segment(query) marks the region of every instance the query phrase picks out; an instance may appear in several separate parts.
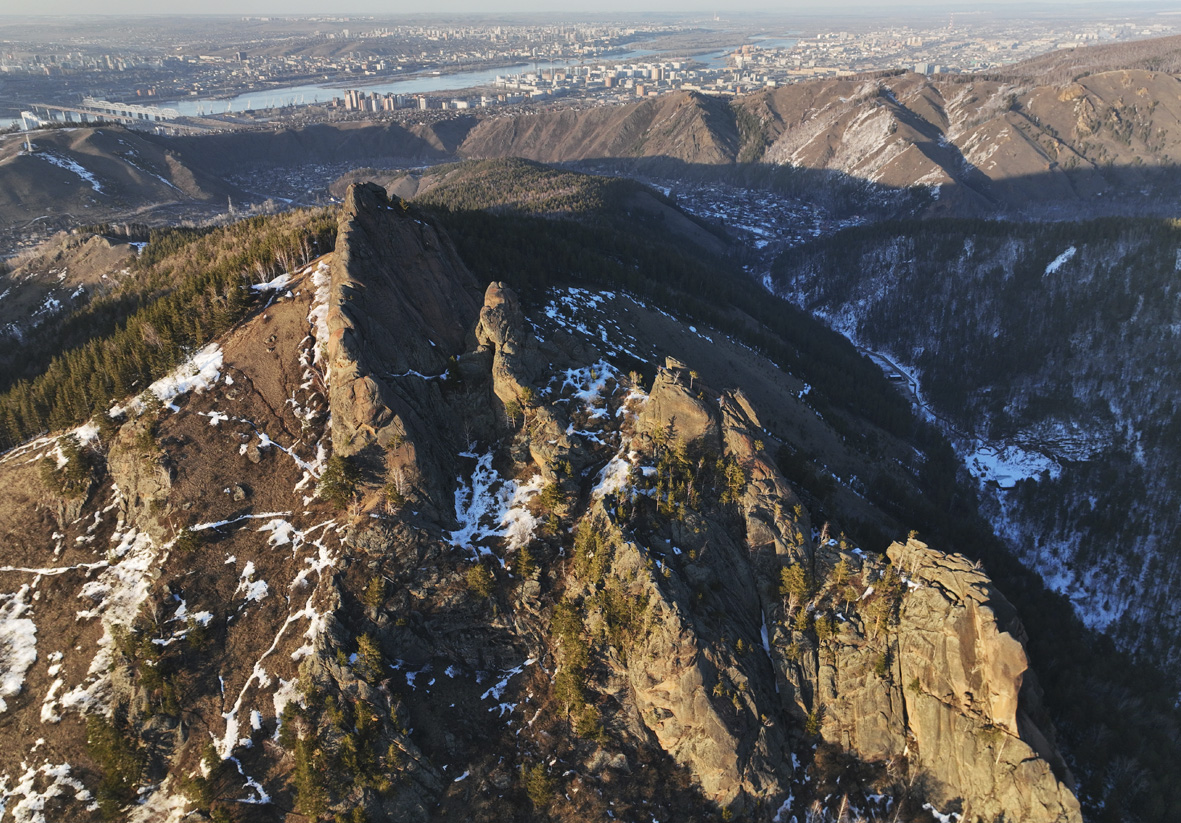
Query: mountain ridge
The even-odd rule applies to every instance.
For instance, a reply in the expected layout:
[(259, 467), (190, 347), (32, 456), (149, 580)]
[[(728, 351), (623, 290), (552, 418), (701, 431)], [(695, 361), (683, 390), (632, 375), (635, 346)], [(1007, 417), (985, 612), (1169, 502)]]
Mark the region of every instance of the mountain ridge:
[(1181, 110), (1176, 106), (1178, 78), (1164, 70), (1171, 46), (1163, 42), (1143, 47), (1150, 56), (1121, 68), (1100, 48), (1075, 50), (1070, 75), (1039, 77), (1036, 60), (1025, 73), (927, 77), (910, 73), (889, 73), (803, 82), (731, 99), (694, 92), (674, 92), (655, 99), (600, 107), (515, 114), (463, 115), (429, 122), (316, 124), (302, 128), (170, 138), (131, 132), (115, 127), (63, 129), (33, 135), (43, 162), (21, 150), (21, 135), (7, 135), (0, 144), (0, 179), (9, 199), (0, 198), (0, 216), (11, 222), (50, 217), (68, 203), (72, 212), (92, 215), (90, 222), (127, 218), (138, 210), (155, 220), (171, 212), (213, 214), (226, 198), (309, 197), (297, 184), (281, 183), (272, 172), (286, 167), (288, 178), (305, 177), (308, 169), (336, 166), (338, 175), (352, 166), (403, 168), (466, 159), (518, 158), (591, 167), (608, 163), (626, 172), (681, 177), (749, 179), (751, 166), (773, 179), (777, 169), (832, 174), (833, 184), (927, 191), (929, 213), (957, 216), (1049, 217), (1084, 214), (1167, 213), (1172, 206), (1181, 141)]
[[(690, 330), (672, 318), (622, 295), (557, 293), (546, 312), (528, 314), (508, 287), (493, 282), (485, 291), (477, 320), (470, 276), (445, 240), (377, 187), (353, 187), (332, 262), (318, 259), (278, 287), (274, 300), (202, 352), (199, 375), (159, 384), (165, 407), (129, 403), (105, 461), (49, 542), (11, 546), (3, 574), (39, 577), (20, 590), (15, 620), (40, 620), (39, 645), (80, 620), (82, 653), (38, 655), (27, 666), (9, 711), (61, 731), (43, 753), (47, 769), (28, 775), (12, 750), (3, 763), (15, 802), (116, 816), (133, 789), (117, 775), (152, 774), (157, 786), (133, 818), (178, 819), (190, 806), (240, 819), (273, 820), (287, 808), (315, 818), (362, 807), (369, 819), (443, 819), (464, 809), (479, 820), (506, 815), (584, 819), (607, 809), (709, 819), (725, 810), (764, 819), (798, 812), (786, 795), (807, 790), (822, 804), (822, 786), (853, 769), (843, 745), (880, 764), (866, 773), (865, 788), (905, 786), (880, 763), (902, 752), (910, 729), (927, 753), (910, 767), (932, 779), (893, 801), (921, 814), (921, 802), (1012, 811), (1029, 820), (1080, 820), (1077, 801), (1052, 768), (1051, 739), (1034, 730), (1040, 712), (1012, 611), (969, 562), (933, 552), (913, 539), (891, 549), (892, 564), (817, 531), (769, 455), (763, 424), (744, 392), (710, 387), (686, 366), (668, 359), (647, 390), (608, 360), (621, 345), (646, 358), (674, 330), (718, 335), (698, 350), (743, 351), (716, 332)], [(380, 314), (399, 281), (419, 282), (425, 271), (454, 283), (465, 322), (452, 339), (432, 321), (399, 330), (420, 354), (389, 347), (358, 312)], [(36, 506), (39, 456), (59, 448), (55, 440), (38, 440), (4, 456), (9, 517), (53, 517)], [(611, 300), (635, 315), (602, 337), (577, 330), (606, 322), (581, 313)], [(798, 771), (791, 753), (827, 739), (830, 755)], [(641, 764), (651, 764), (668, 782), (662, 787), (623, 777)], [(425, 425), (378, 426), (410, 403)], [(904, 644), (947, 643), (947, 666)], [(92, 609), (84, 617), (50, 608), (72, 602), (79, 587)], [(414, 372), (459, 350), (448, 376)], [(598, 763), (573, 775), (545, 766), (555, 756), (564, 763)], [(375, 392), (352, 390), (367, 375), (393, 382)], [(110, 719), (91, 722), (81, 744), (79, 707)], [(866, 815), (884, 814), (883, 801), (851, 800)], [(884, 726), (875, 707), (906, 703)], [(702, 362), (703, 373), (724, 375), (726, 361)], [(333, 488), (345, 488), (343, 509), (328, 503)], [(364, 415), (353, 414), (358, 396), (372, 404)], [(806, 407), (796, 394), (780, 393), (781, 402)], [(31, 598), (32, 588), (48, 586), (52, 597)]]

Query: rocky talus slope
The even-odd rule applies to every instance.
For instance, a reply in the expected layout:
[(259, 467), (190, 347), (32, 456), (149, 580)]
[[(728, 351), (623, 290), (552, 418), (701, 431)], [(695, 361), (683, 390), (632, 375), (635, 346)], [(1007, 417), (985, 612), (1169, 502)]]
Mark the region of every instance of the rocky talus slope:
[[(878, 557), (814, 522), (768, 455), (775, 450), (753, 401), (776, 388), (749, 392), (670, 357), (644, 377), (619, 368), (621, 346), (641, 365), (682, 324), (624, 295), (563, 290), (542, 310), (528, 310), (503, 283), (481, 289), (443, 234), (371, 185), (348, 190), (336, 252), (288, 280), (257, 313), (150, 392), (123, 405), (120, 428), (32, 442), (0, 458), (0, 735), (0, 807), (15, 820), (687, 820), (791, 821), (836, 819), (1081, 821), (1081, 815), (1025, 656), (1020, 619), (981, 569), (911, 538)], [(770, 372), (774, 367), (719, 335), (710, 346)], [(595, 329), (573, 313), (611, 304), (611, 323)], [(801, 402), (783, 389), (779, 407)]]

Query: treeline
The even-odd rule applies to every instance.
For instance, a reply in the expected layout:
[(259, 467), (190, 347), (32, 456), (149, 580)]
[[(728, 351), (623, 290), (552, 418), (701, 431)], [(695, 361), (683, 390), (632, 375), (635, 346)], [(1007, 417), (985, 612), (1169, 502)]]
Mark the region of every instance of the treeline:
[(152, 228), (146, 224), (129, 222), (113, 223), (106, 222), (86, 225), (76, 228), (71, 233), (75, 235), (98, 235), (135, 242), (146, 242), (150, 237)]
[(44, 432), (79, 424), (117, 400), (139, 391), (178, 364), (195, 349), (234, 325), (248, 313), (255, 301), (249, 285), (334, 248), (337, 218), (330, 210), (294, 211), (272, 217), (258, 217), (217, 229), (170, 229), (153, 231), (148, 244), (124, 286), (64, 322), (62, 339), (70, 343), (55, 350), (41, 373), (17, 382), (0, 395), (0, 451)]

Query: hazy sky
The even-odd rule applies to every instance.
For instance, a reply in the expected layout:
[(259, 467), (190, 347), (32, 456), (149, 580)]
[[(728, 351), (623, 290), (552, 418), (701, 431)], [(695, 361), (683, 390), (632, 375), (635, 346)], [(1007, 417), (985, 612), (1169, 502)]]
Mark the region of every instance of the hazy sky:
[(0, 5), (3, 14), (220, 14), (361, 14), (547, 12), (555, 16), (583, 12), (597, 13), (640, 12), (716, 12), (723, 14), (744, 10), (783, 13), (872, 9), (878, 17), (906, 9), (937, 9), (944, 13), (1003, 7), (1007, 10), (1031, 10), (1041, 6), (1082, 5), (1092, 12), (1107, 6), (1113, 13), (1178, 5), (1137, 0), (1109, 0), (1079, 3), (1074, 0), (1038, 0), (1034, 3), (1016, 3), (1011, 0), (974, 0), (962, 3), (944, 0), (906, 0), (888, 5), (858, 0), (794, 0), (775, 2), (771, 0), (594, 0), (584, 3), (558, 2), (551, 0), (493, 0), (489, 2), (474, 0), (323, 0), (3, 0)]

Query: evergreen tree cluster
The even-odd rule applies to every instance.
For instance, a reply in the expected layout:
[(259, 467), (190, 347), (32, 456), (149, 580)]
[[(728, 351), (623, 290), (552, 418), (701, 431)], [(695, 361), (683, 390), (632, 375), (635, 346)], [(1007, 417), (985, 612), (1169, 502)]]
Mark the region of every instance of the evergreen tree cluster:
[[(390, 741), (389, 722), (400, 729), (405, 721), (405, 711), (399, 698), (372, 690), (370, 700), (351, 694), (323, 690), (306, 679), (299, 681), (305, 699), (288, 703), (283, 713), (279, 743), (294, 755), (293, 779), (296, 811), (313, 821), (335, 816), (336, 820), (365, 821), (364, 806), (356, 806), (347, 814), (330, 815), (332, 807), (339, 805), (358, 788), (386, 796), (396, 792), (405, 766), (405, 753), (398, 743)], [(373, 668), (379, 677), (382, 668), (380, 651), (370, 636), (364, 635), (359, 640), (360, 675)]]
[(666, 201), (663, 196), (631, 179), (605, 177), (552, 168), (539, 163), (519, 158), (465, 162), (432, 168), (428, 177), (432, 183), (416, 200), (419, 204), (464, 211), (488, 210), (494, 212), (510, 212), (533, 215), (573, 215), (598, 219), (615, 210), (622, 210), (631, 196), (641, 193)]
[(111, 719), (95, 713), (86, 717), (87, 752), (97, 769), (100, 776), (96, 799), (100, 816), (105, 820), (118, 819), (122, 814), (123, 809), (137, 798), (136, 790), (145, 764), (144, 752), (128, 725), (125, 713), (117, 712)]
[(41, 364), (37, 375), (11, 382), (12, 375), (0, 375), (0, 386), (9, 386), (0, 396), (0, 451), (41, 433), (75, 425), (108, 408), (112, 402), (141, 391), (196, 349), (243, 319), (257, 302), (249, 286), (259, 279), (273, 277), (277, 269), (289, 271), (305, 259), (332, 250), (337, 222), (331, 210), (289, 212), (279, 216), (253, 218), (225, 227), (213, 229), (171, 229), (152, 231), (151, 239), (123, 285), (65, 321), (59, 346), (30, 345), (30, 359)]
[(97, 473), (99, 461), (96, 456), (80, 442), (76, 436), (70, 435), (61, 439), (58, 446), (64, 463), (59, 467), (56, 457), (48, 456), (43, 458), (40, 468), (42, 480), (47, 489), (62, 497), (69, 498), (83, 497), (88, 494)]

